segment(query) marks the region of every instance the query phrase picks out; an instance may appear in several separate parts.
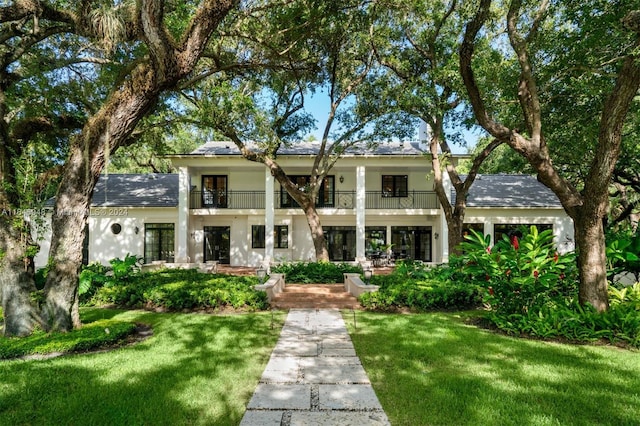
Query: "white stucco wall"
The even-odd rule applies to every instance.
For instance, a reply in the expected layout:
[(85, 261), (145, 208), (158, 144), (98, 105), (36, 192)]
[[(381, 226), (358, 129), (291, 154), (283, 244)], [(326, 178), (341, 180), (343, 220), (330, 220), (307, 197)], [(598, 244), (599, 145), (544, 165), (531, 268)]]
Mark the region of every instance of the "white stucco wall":
[(34, 259), (36, 269), (45, 267), (48, 261), (48, 258), (50, 246), (51, 232), (51, 212), (47, 213), (41, 212), (44, 214), (39, 215), (38, 218), (32, 218), (30, 219), (32, 231), (32, 236), (34, 240), (41, 247)]
[(491, 235), (493, 242), (494, 229), (494, 225), (499, 224), (553, 224), (554, 240), (560, 253), (564, 253), (575, 250), (575, 243), (573, 222), (566, 214), (563, 209), (542, 209), (538, 208), (524, 209), (490, 208), (468, 208), (464, 223), (483, 223), (485, 235)]
[[(94, 262), (109, 264), (109, 260), (117, 257), (122, 259), (128, 254), (144, 257), (144, 235), (145, 223), (175, 223), (175, 244), (177, 244), (177, 234), (186, 230), (180, 230), (177, 225), (177, 208), (123, 208), (106, 208), (92, 209), (89, 221), (89, 263)], [(111, 226), (116, 223), (120, 224), (121, 232), (117, 235), (112, 232)]]

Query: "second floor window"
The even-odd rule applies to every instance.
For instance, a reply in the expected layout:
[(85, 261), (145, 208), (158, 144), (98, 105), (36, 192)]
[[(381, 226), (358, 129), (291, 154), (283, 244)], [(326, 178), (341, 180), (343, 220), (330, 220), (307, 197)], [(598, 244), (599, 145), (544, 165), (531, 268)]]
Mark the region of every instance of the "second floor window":
[(202, 177), (202, 207), (227, 208), (227, 176), (221, 175), (206, 175)]
[[(274, 248), (279, 249), (284, 249), (288, 248), (288, 225), (274, 225)], [(265, 225), (252, 225), (252, 248), (265, 248), (266, 245), (265, 240)]]
[[(320, 187), (318, 198), (316, 201), (316, 207), (335, 207), (335, 176), (331, 176), (326, 176)], [(298, 205), (282, 186), (281, 189), (281, 207), (298, 207)], [(308, 186), (309, 182), (309, 176), (290, 176), (290, 179), (302, 190)]]
[(385, 197), (408, 197), (408, 175), (382, 175), (382, 195)]

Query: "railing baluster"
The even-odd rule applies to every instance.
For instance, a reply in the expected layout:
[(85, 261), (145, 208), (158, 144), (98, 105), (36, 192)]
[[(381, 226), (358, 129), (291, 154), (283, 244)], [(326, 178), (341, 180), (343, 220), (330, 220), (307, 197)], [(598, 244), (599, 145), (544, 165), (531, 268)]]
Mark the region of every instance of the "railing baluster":
[[(365, 197), (365, 209), (400, 209), (411, 208), (436, 209), (440, 206), (434, 191), (418, 191), (414, 190), (409, 192), (407, 197), (388, 197), (381, 191), (367, 191)], [(231, 190), (226, 192), (226, 197), (221, 199), (221, 204), (203, 205), (202, 191), (191, 191), (189, 201), (191, 209), (206, 209), (210, 208), (227, 209), (265, 209), (265, 191), (235, 191)], [(332, 203), (325, 205), (320, 201), (318, 205), (318, 209), (329, 208), (356, 209), (356, 191), (335, 191)], [(276, 209), (292, 207), (282, 205), (283, 198), (280, 192), (276, 190), (274, 200)]]

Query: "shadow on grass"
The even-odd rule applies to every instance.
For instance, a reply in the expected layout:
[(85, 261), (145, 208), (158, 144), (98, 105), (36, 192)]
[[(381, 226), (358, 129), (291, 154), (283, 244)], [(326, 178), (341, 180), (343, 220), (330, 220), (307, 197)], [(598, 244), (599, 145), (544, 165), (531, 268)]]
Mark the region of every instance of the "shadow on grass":
[(356, 350), (393, 425), (506, 424), (530, 425), (541, 424), (609, 424), (614, 425), (637, 424), (640, 414), (640, 353), (609, 347), (575, 346), (511, 338), (462, 324), (461, 319), (449, 314), (393, 315), (358, 313), (358, 329), (354, 331), (352, 322), (346, 315)]
[(0, 424), (32, 424), (47, 425), (74, 424), (111, 425), (116, 424), (139, 425), (199, 424), (234, 425), (238, 424), (276, 341), (284, 318), (280, 314), (275, 328), (271, 328), (271, 315), (266, 313), (220, 316), (189, 314), (157, 314), (145, 312), (123, 312), (112, 316), (119, 319), (153, 324), (154, 337), (137, 345), (104, 353), (85, 355), (74, 355), (43, 361), (7, 361), (0, 366)]

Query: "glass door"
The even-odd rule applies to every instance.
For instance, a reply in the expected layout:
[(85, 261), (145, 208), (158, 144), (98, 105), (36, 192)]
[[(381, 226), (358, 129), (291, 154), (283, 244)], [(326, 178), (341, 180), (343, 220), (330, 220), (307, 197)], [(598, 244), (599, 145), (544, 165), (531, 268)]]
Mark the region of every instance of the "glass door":
[(430, 262), (432, 259), (432, 234), (431, 227), (391, 227), (391, 240), (393, 253), (396, 260), (410, 259)]
[(218, 175), (218, 176), (211, 175), (202, 177), (202, 207), (227, 208), (227, 176)]
[(355, 260), (356, 242), (356, 231), (355, 227), (327, 227), (325, 231), (325, 238), (327, 241), (330, 261), (351, 261)]
[(230, 264), (230, 227), (218, 227), (206, 226), (204, 229), (204, 258), (205, 262), (209, 260), (215, 260), (222, 264)]

